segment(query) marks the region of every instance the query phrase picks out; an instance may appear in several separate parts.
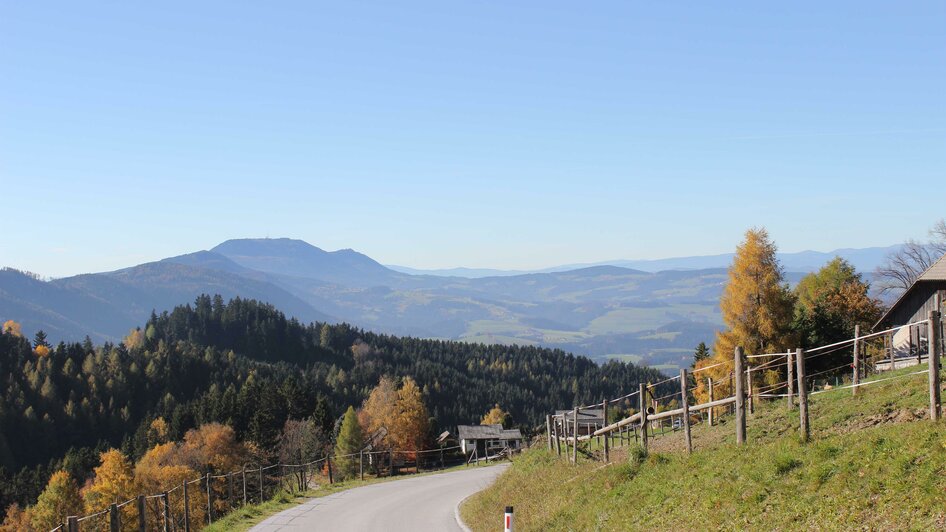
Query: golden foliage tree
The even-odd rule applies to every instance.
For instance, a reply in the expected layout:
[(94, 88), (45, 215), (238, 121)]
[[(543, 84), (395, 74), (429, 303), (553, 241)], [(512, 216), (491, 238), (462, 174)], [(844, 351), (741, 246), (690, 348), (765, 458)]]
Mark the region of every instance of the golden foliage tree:
[(137, 495), (138, 491), (131, 464), (123, 454), (117, 449), (110, 449), (100, 454), (100, 465), (94, 468), (94, 476), (92, 482), (82, 490), (82, 495), (85, 502), (85, 509), (87, 513), (94, 513), (102, 510), (112, 503), (118, 503)]
[[(717, 385), (718, 397), (732, 393), (728, 379), (721, 379), (731, 373), (733, 365), (733, 355), (735, 347), (742, 346), (747, 354), (757, 354), (781, 352), (795, 345), (792, 330), (793, 308), (793, 295), (784, 282), (783, 272), (776, 256), (777, 249), (764, 228), (747, 230), (744, 240), (737, 248), (733, 263), (729, 269), (728, 281), (720, 301), (720, 306), (726, 329), (717, 334), (712, 356), (697, 363), (697, 369), (717, 364), (722, 364), (706, 372), (703, 376), (723, 380)], [(707, 396), (705, 377), (698, 380), (697, 397), (704, 400)], [(767, 358), (755, 359), (756, 363), (769, 362)]]
[(4, 322), (1, 330), (5, 333), (23, 337), (21, 326), (20, 324), (11, 319)]
[(76, 481), (65, 471), (59, 470), (51, 476), (44, 490), (40, 495), (35, 506), (30, 509), (31, 523), (34, 529), (47, 531), (52, 529), (64, 522), (67, 516), (80, 515), (83, 509), (83, 504)]
[(395, 421), (398, 392), (395, 382), (390, 376), (383, 376), (364, 402), (361, 409), (358, 413), (358, 418), (364, 434), (369, 437), (384, 425), (391, 431), (391, 425)]
[(502, 409), (499, 404), (495, 404), (493, 408), (489, 410), (486, 415), (483, 416), (480, 423), (483, 425), (500, 424), (505, 428), (509, 428), (511, 424), (511, 414)]
[[(200, 476), (199, 472), (184, 464), (177, 443), (163, 443), (155, 446), (148, 450), (137, 463), (134, 470), (135, 480), (144, 493), (159, 493), (180, 485), (184, 482), (192, 480)], [(191, 500), (188, 506), (192, 520), (199, 523), (204, 519), (206, 504), (205, 491), (196, 489), (189, 494)], [(170, 508), (173, 515), (183, 515), (183, 498), (173, 496), (170, 500)]]
[(143, 331), (139, 327), (131, 330), (125, 337), (122, 342), (128, 349), (133, 349), (143, 347), (145, 339), (145, 335)]
[(429, 431), (429, 415), (423, 400), (421, 391), (413, 379), (406, 377), (398, 391), (397, 396), (395, 419), (393, 428), (389, 428), (390, 439), (396, 448), (409, 451), (423, 449)]
[(49, 355), (50, 351), (49, 347), (45, 345), (37, 345), (34, 350), (34, 354), (39, 357), (46, 357)]

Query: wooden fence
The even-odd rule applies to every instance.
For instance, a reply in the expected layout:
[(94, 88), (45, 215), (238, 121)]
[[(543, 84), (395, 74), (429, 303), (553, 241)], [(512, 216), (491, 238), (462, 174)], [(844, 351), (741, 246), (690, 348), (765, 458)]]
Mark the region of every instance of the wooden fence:
[[(706, 402), (691, 405), (691, 394), (698, 386), (688, 386), (698, 373), (724, 365), (720, 363), (690, 371), (682, 369), (679, 375), (654, 384), (640, 384), (638, 390), (613, 400), (604, 399), (601, 403), (574, 407), (571, 411), (546, 416), (547, 448), (577, 464), (579, 454), (609, 462), (611, 448), (634, 442), (646, 450), (657, 429), (664, 433), (667, 420), (672, 431), (682, 431), (686, 451), (692, 452), (691, 424), (700, 423), (716, 424), (722, 411), (731, 409), (735, 422), (735, 435), (738, 446), (746, 444), (747, 413), (753, 414), (758, 400), (786, 398), (789, 409), (798, 408), (800, 436), (804, 442), (811, 438), (808, 408), (808, 395), (849, 388), (855, 397), (863, 386), (924, 373), (929, 373), (930, 418), (935, 421), (941, 417), (939, 366), (943, 351), (943, 324), (940, 312), (931, 310), (928, 319), (862, 336), (858, 326), (852, 339), (810, 349), (746, 356), (742, 347), (734, 349), (732, 371), (717, 380), (707, 378), (705, 382)], [(913, 347), (906, 357), (897, 357), (892, 340), (894, 332), (903, 328), (918, 329), (924, 325), (927, 332), (925, 356)], [(868, 381), (861, 380), (869, 375), (921, 363), (924, 358), (933, 362), (924, 370)], [(636, 412), (609, 423), (609, 410), (616, 403), (636, 399)], [(850, 348), (851, 362), (823, 370), (821, 357)], [(655, 386), (678, 378), (680, 383), (680, 391), (660, 397), (654, 397)], [(722, 383), (733, 393), (726, 398), (714, 398), (714, 391)], [(766, 373), (785, 378), (778, 382), (766, 384), (759, 376)], [(590, 411), (603, 413), (594, 420), (581, 419)], [(749, 361), (759, 359), (765, 361), (750, 367)], [(597, 443), (598, 453), (591, 451), (591, 442)], [(667, 407), (666, 399), (673, 401), (673, 408)], [(923, 345), (918, 333), (916, 345)], [(808, 374), (809, 367), (818, 369)]]
[(445, 468), (447, 463), (459, 465), (464, 462), (458, 446), (415, 451), (366, 451), (338, 456), (329, 456), (301, 464), (277, 464), (256, 467), (215, 475), (210, 473), (182, 483), (160, 493), (135, 496), (121, 503), (116, 502), (98, 512), (83, 516), (71, 516), (51, 531), (107, 530), (111, 532), (133, 529), (143, 532), (147, 530), (160, 530), (165, 532), (197, 530), (212, 523), (233, 510), (251, 503), (263, 502), (280, 491), (294, 493), (303, 492), (319, 484), (334, 484), (339, 461), (346, 461), (350, 469), (357, 463), (356, 479), (364, 480), (366, 475), (377, 477), (391, 476), (412, 467), (415, 473)]

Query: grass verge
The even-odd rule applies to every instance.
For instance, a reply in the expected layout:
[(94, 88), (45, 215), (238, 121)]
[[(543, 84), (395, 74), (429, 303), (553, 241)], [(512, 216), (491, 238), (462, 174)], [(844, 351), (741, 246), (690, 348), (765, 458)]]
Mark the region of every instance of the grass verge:
[[(761, 405), (748, 421), (748, 446), (734, 446), (734, 427), (730, 419), (715, 427), (694, 427), (694, 454), (682, 452), (682, 434), (676, 433), (652, 440), (649, 454), (624, 450), (614, 453), (613, 464), (604, 468), (599, 462), (582, 461), (576, 466), (541, 448), (526, 452), (494, 485), (467, 500), (460, 513), (474, 531), (496, 530), (506, 505), (515, 506), (517, 530), (625, 530), (768, 529), (777, 530), (906, 529), (925, 530), (946, 528), (946, 428), (927, 419), (923, 411), (928, 401), (926, 374), (866, 386), (853, 398), (849, 388), (811, 396), (812, 443), (799, 443), (797, 410), (789, 411), (784, 400)], [(900, 374), (923, 368), (909, 368)]]

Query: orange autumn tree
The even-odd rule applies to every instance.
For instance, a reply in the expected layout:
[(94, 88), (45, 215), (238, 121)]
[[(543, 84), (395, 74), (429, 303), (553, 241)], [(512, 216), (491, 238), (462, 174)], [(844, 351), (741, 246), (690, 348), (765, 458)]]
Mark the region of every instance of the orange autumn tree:
[(358, 419), (365, 437), (369, 437), (382, 427), (387, 427), (390, 432), (396, 417), (396, 408), (398, 393), (395, 380), (388, 376), (383, 376), (364, 402), (358, 413)]
[[(724, 397), (733, 394), (728, 379), (733, 367), (733, 358), (735, 347), (742, 346), (747, 354), (781, 353), (796, 344), (792, 330), (794, 297), (784, 280), (783, 270), (776, 256), (777, 248), (764, 228), (755, 228), (747, 231), (744, 240), (738, 247), (728, 274), (728, 281), (720, 301), (720, 307), (726, 330), (717, 333), (712, 357), (697, 362), (696, 369), (721, 364), (703, 372), (697, 380), (696, 396), (702, 402), (708, 398), (706, 376), (722, 381), (715, 385), (715, 398)], [(750, 360), (753, 365), (763, 364), (770, 361), (769, 356)], [(774, 371), (769, 371), (764, 377), (767, 382), (778, 378)]]

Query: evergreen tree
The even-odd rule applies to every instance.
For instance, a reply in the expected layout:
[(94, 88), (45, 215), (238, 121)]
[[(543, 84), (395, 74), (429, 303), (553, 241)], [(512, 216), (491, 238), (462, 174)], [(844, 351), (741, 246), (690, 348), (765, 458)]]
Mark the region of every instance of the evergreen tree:
[(709, 358), (710, 358), (711, 354), (709, 349), (705, 342), (700, 342), (697, 346), (694, 352), (694, 361), (691, 367), (694, 367), (700, 362)]

